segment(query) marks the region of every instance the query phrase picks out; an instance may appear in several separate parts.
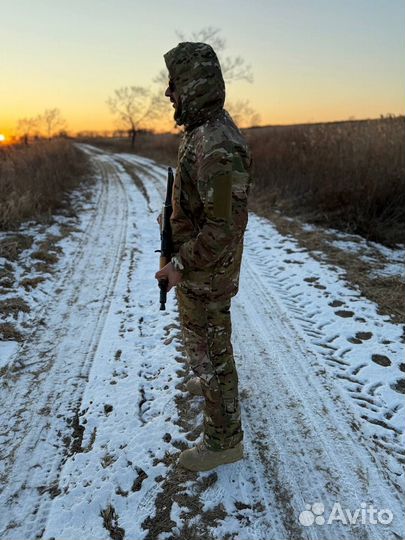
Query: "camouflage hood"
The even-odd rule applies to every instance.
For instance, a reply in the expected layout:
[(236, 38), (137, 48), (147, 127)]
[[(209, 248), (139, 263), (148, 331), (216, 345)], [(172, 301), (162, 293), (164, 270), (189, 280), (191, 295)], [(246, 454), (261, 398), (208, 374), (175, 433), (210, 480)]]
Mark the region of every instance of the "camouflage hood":
[(210, 45), (198, 42), (182, 42), (165, 54), (164, 58), (170, 77), (174, 82), (180, 99), (180, 106), (174, 115), (177, 125), (184, 125), (188, 128), (199, 125), (219, 112), (223, 108), (225, 97), (225, 86), (218, 58)]

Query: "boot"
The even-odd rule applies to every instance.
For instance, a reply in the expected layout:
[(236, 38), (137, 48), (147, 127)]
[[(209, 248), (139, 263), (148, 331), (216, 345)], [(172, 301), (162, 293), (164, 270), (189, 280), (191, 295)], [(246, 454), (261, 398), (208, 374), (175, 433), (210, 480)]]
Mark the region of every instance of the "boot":
[(181, 452), (178, 462), (179, 465), (191, 471), (206, 471), (214, 468), (220, 465), (232, 463), (237, 461), (243, 458), (243, 443), (239, 442), (235, 447), (228, 449), (216, 451), (211, 450), (203, 443), (199, 443), (194, 447)]
[(193, 377), (187, 381), (186, 385), (185, 385), (187, 390), (192, 394), (198, 396), (203, 396), (202, 388), (201, 385), (199, 377)]

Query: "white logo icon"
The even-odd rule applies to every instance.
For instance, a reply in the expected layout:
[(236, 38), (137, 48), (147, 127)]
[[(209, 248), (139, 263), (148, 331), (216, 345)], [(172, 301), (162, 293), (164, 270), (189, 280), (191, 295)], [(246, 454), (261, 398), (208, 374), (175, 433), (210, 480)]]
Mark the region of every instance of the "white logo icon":
[(315, 523), (318, 525), (322, 525), (325, 523), (325, 519), (322, 515), (325, 509), (323, 503), (315, 503), (311, 505), (309, 504), (305, 505), (306, 509), (300, 513), (299, 518), (300, 523), (305, 526), (310, 526)]
[(381, 523), (382, 524), (389, 524), (393, 519), (393, 513), (388, 509), (383, 509), (379, 510), (372, 505), (368, 505), (363, 502), (360, 507), (352, 511), (349, 509), (343, 509), (340, 503), (335, 502), (329, 516), (324, 516), (325, 509), (324, 504), (320, 502), (310, 504), (305, 504), (305, 510), (300, 513), (299, 518), (299, 522), (304, 526), (320, 525), (329, 524), (338, 521), (344, 524), (368, 523), (373, 524)]

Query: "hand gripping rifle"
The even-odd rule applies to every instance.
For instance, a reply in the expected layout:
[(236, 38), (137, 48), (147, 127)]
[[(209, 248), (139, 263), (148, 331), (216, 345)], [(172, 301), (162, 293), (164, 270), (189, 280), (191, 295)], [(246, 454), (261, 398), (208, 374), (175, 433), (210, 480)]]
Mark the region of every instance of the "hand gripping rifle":
[[(172, 234), (170, 221), (170, 217), (172, 213), (172, 196), (174, 177), (172, 168), (169, 166), (168, 171), (166, 198), (163, 207), (160, 223), (160, 227), (161, 249), (155, 251), (160, 252), (160, 269), (170, 262), (172, 254)], [(165, 306), (167, 298), (167, 291), (168, 279), (160, 279), (158, 282), (160, 290), (160, 310), (165, 310)]]

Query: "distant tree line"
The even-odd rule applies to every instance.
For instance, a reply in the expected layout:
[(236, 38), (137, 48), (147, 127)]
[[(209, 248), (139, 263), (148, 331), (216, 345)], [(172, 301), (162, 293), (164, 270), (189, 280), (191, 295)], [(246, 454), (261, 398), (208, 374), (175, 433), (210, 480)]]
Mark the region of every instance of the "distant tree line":
[(43, 113), (33, 117), (25, 117), (18, 120), (17, 125), (17, 136), (24, 144), (28, 145), (31, 140), (43, 138), (50, 139), (56, 136), (67, 136), (66, 129), (67, 125), (65, 120), (62, 116), (61, 111), (57, 108), (52, 108), (50, 109), (46, 109)]

